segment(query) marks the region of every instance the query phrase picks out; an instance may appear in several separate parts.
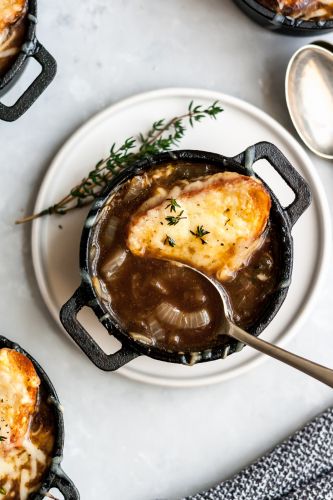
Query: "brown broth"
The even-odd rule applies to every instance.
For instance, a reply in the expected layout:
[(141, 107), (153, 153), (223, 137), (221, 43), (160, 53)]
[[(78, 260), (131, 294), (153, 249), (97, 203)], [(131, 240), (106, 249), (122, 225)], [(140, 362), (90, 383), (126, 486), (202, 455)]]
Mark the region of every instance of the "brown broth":
[[(213, 345), (216, 340), (216, 333), (220, 318), (216, 313), (220, 308), (220, 299), (218, 294), (204, 277), (199, 276), (190, 270), (174, 266), (167, 262), (153, 259), (141, 259), (130, 254), (126, 260), (126, 265), (121, 266), (116, 278), (111, 282), (112, 292), (112, 307), (128, 331), (141, 333), (149, 338), (150, 334), (149, 327), (155, 334), (155, 345), (173, 351), (176, 345), (178, 350), (185, 350), (190, 346), (196, 350), (204, 349), (209, 345)], [(185, 314), (194, 312), (203, 308), (207, 310), (212, 320), (205, 328), (199, 327), (191, 329), (186, 329), (165, 324), (161, 332), (154, 322), (154, 311), (162, 302), (176, 305)]]
[(223, 283), (224, 287), (228, 294), (233, 313), (233, 319), (237, 325), (245, 329), (251, 328), (265, 308), (269, 301), (270, 297), (277, 287), (278, 279), (279, 247), (277, 243), (278, 239), (276, 233), (276, 229), (273, 224), (270, 224), (263, 244), (259, 250), (252, 256), (247, 266), (240, 270), (233, 280)]
[[(95, 289), (108, 309), (114, 313), (122, 326), (138, 341), (174, 352), (185, 351), (201, 351), (225, 343), (219, 332), (222, 310), (218, 293), (210, 283), (203, 277), (189, 269), (161, 260), (136, 256), (127, 251), (126, 259), (122, 262), (126, 247), (127, 226), (131, 216), (143, 202), (152, 196), (157, 187), (165, 187), (169, 189), (176, 184), (182, 184), (184, 179), (191, 181), (216, 172), (216, 168), (204, 164), (196, 165), (180, 163), (175, 167), (163, 166), (137, 179), (137, 191), (125, 183), (104, 209), (102, 217), (94, 228), (91, 250), (91, 268)], [(272, 292), (276, 289), (278, 272), (278, 250), (276, 242), (274, 225), (270, 224), (261, 248), (253, 255), (247, 266), (240, 270), (231, 280), (223, 284), (228, 294), (231, 306), (230, 314), (238, 325), (249, 328), (255, 323), (267, 306)], [(110, 255), (120, 255), (116, 259), (120, 264), (111, 275), (105, 269), (109, 269)], [(182, 325), (182, 313), (190, 321), (201, 326), (189, 328)], [(165, 303), (177, 309), (173, 326), (170, 325), (173, 312)], [(206, 311), (210, 319), (208, 323), (200, 320), (205, 317), (203, 311)]]

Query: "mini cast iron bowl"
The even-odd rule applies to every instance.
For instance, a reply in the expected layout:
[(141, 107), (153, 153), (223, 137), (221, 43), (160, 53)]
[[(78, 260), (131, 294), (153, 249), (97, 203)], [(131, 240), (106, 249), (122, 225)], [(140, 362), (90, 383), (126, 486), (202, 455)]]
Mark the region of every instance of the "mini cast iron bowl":
[(239, 7), (254, 20), (263, 26), (271, 30), (294, 36), (310, 36), (323, 34), (333, 30), (333, 19), (323, 20), (309, 20), (295, 19), (291, 17), (282, 15), (277, 13), (272, 10), (265, 7), (256, 0), (234, 0)]
[(24, 350), (20, 346), (4, 337), (0, 335), (0, 348), (6, 348), (15, 350), (23, 354), (32, 361), (40, 379), (43, 387), (46, 392), (48, 399), (54, 410), (56, 432), (52, 463), (45, 477), (42, 485), (39, 491), (31, 496), (31, 500), (42, 500), (51, 488), (57, 488), (63, 495), (65, 500), (79, 500), (80, 496), (76, 488), (73, 483), (63, 471), (61, 467), (61, 462), (63, 457), (64, 437), (64, 427), (63, 414), (57, 394), (52, 384), (47, 375), (38, 363)]
[[(105, 191), (94, 203), (88, 215), (83, 229), (80, 246), (81, 284), (74, 294), (62, 308), (60, 314), (61, 322), (68, 333), (96, 366), (103, 370), (114, 371), (138, 356), (145, 355), (162, 361), (192, 365), (195, 362), (203, 362), (220, 359), (240, 349), (243, 345), (232, 339), (227, 343), (201, 352), (173, 352), (141, 344), (130, 336), (121, 326), (113, 315), (103, 304), (96, 293), (92, 284), (89, 258), (94, 225), (98, 222), (100, 215), (108, 200), (124, 183), (134, 176), (166, 163), (188, 162), (193, 164), (204, 163), (215, 166), (220, 171), (232, 171), (247, 175), (255, 175), (251, 165), (258, 160), (266, 159), (285, 181), (295, 194), (295, 199), (288, 207), (283, 208), (274, 194), (267, 185), (272, 201), (270, 219), (279, 229), (280, 266), (279, 285), (273, 294), (266, 308), (250, 330), (251, 334), (258, 336), (272, 320), (281, 306), (287, 294), (291, 280), (293, 261), (293, 245), (291, 229), (301, 215), (309, 205), (311, 200), (309, 187), (276, 146), (266, 142), (261, 142), (232, 158), (208, 152), (184, 150), (160, 154), (140, 160), (122, 172), (110, 182)], [(121, 350), (108, 356), (98, 345), (77, 319), (78, 312), (85, 306), (90, 307), (109, 334), (115, 336), (122, 344)]]
[(42, 66), (42, 71), (31, 84), (27, 89), (11, 107), (0, 103), (0, 120), (9, 121), (15, 121), (26, 112), (52, 81), (56, 73), (56, 61), (44, 47), (36, 38), (37, 10), (37, 0), (29, 0), (28, 4), (26, 38), (20, 52), (6, 73), (0, 77), (0, 97), (10, 89), (21, 75), (30, 57), (34, 58)]

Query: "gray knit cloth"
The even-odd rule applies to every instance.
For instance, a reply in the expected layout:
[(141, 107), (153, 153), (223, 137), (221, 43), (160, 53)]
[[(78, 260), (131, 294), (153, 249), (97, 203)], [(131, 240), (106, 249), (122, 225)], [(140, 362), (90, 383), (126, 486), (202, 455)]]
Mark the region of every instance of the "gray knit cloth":
[(256, 462), (245, 469), (237, 475), (205, 493), (201, 493), (187, 498), (187, 500), (333, 500), (333, 407), (309, 423), (303, 428)]

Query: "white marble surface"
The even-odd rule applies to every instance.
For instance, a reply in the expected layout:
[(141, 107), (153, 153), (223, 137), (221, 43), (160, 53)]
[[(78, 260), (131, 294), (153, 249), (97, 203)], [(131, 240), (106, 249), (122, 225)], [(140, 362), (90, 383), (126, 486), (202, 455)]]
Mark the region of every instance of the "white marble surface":
[[(175, 499), (208, 487), (239, 470), (333, 402), (333, 394), (330, 389), (291, 369), (269, 359), (253, 372), (220, 385), (190, 390), (174, 390), (137, 384), (118, 375), (100, 372), (70, 343), (50, 318), (37, 289), (31, 262), (29, 227), (17, 227), (12, 223), (19, 214), (31, 210), (38, 187), (52, 157), (68, 135), (95, 112), (122, 98), (141, 91), (170, 86), (190, 86), (214, 89), (240, 97), (264, 109), (294, 133), (285, 107), (283, 85), (286, 63), (293, 52), (309, 39), (281, 37), (255, 25), (229, 0), (77, 0), (52, 2), (40, 1), (39, 38), (57, 59), (59, 68), (56, 80), (28, 113), (16, 123), (0, 123), (0, 166), (1, 170), (0, 199), (0, 331), (26, 348), (38, 359), (53, 381), (65, 408), (66, 438), (64, 468), (77, 484), (83, 500), (101, 499), (134, 500)], [(290, 349), (333, 367), (333, 331), (332, 324), (333, 264), (312, 317), (289, 345)], [(331, 163), (313, 158), (331, 200), (333, 190), (333, 172)], [(333, 35), (326, 35), (326, 40), (333, 42)], [(21, 85), (30, 77), (27, 71)]]

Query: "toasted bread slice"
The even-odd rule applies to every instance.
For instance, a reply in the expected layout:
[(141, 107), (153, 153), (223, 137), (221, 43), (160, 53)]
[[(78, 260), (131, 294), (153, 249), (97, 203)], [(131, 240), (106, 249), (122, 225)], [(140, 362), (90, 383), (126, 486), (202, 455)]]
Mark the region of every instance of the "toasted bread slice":
[[(186, 263), (216, 277), (221, 281), (228, 280), (246, 263), (262, 241), (261, 237), (267, 225), (271, 206), (271, 197), (259, 179), (232, 172), (225, 172), (203, 177), (182, 187), (176, 186), (168, 192), (161, 189), (145, 202), (131, 218), (128, 229), (127, 245), (131, 252), (138, 256), (174, 260)], [(172, 212), (169, 200), (176, 200), (178, 206)]]
[(24, 355), (14, 350), (4, 348), (0, 350), (0, 437), (1, 435), (0, 445), (7, 447), (20, 445), (28, 431), (31, 417), (35, 411), (37, 400), (40, 380), (31, 361)]
[(14, 24), (22, 17), (26, 10), (26, 4), (27, 4), (26, 0), (0, 0), (0, 32), (5, 29), (9, 28)]

